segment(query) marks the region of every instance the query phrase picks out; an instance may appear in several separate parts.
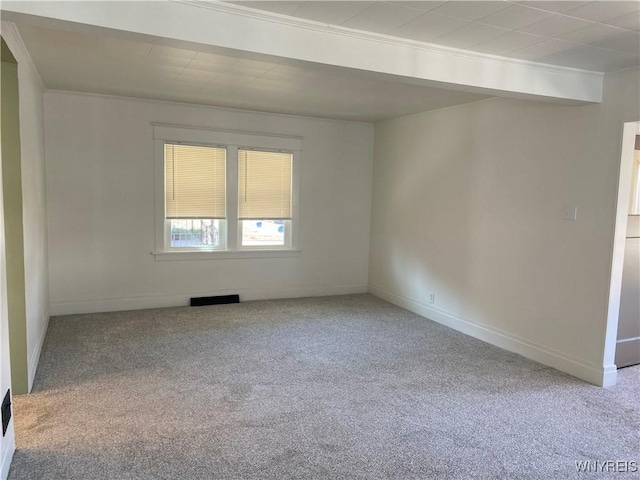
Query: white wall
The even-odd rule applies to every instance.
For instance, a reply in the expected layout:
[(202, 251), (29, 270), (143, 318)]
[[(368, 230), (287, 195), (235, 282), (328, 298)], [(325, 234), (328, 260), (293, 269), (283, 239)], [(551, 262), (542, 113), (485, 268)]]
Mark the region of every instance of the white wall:
[[(55, 92), (46, 92), (45, 97), (45, 116), (51, 303), (52, 315), (186, 304), (190, 296), (239, 293), (242, 299), (272, 298), (365, 292), (367, 288), (373, 137), (373, 126), (369, 125), (274, 115), (162, 102)], [(154, 206), (152, 122), (300, 136), (304, 136), (301, 160), (299, 241), (302, 252), (295, 258), (240, 259), (154, 262)]]
[(27, 327), (28, 384), (31, 391), (49, 319), (49, 275), (48, 270), (45, 177), (44, 125), (43, 120), (43, 88), (41, 80), (14, 26), (3, 21), (2, 28), (3, 36), (18, 63), (20, 114), (21, 157), (23, 204), (25, 291)]
[(49, 318), (49, 301), (46, 205), (43, 106), (43, 88), (31, 69), (18, 58), (19, 69), (21, 144), (25, 270), (25, 289), (27, 328), (27, 347), (29, 366), (29, 391), (32, 387)]
[[(622, 121), (639, 119), (638, 69), (606, 76), (604, 104), (585, 106), (564, 106), (504, 99), (490, 100), (376, 124), (370, 268), (370, 292), (433, 319), (595, 383), (605, 383), (605, 373), (615, 375), (615, 367), (603, 359), (619, 165)], [(563, 220), (564, 208), (578, 206), (577, 221)], [(435, 292), (435, 304), (429, 304), (429, 293)]]

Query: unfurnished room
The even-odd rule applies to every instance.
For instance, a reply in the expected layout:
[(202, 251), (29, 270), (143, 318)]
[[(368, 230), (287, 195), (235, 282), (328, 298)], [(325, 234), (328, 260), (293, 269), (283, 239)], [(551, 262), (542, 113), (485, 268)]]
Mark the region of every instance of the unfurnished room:
[(640, 477), (640, 1), (1, 1), (0, 168), (0, 480), (251, 479), (583, 479)]

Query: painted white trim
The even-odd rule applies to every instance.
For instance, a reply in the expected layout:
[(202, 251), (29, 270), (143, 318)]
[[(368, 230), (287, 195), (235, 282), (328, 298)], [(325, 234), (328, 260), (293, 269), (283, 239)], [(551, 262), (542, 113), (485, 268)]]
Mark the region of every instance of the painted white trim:
[(14, 452), (15, 452), (15, 441), (13, 425), (13, 415), (9, 427), (7, 431), (8, 435), (4, 437), (4, 441), (8, 444), (3, 456), (0, 460), (0, 480), (7, 480), (10, 467)]
[[(126, 7), (112, 2), (25, 2), (4, 0), (3, 17), (13, 21), (37, 22), (40, 26), (146, 41), (157, 41), (180, 48), (194, 48), (211, 53), (235, 54), (242, 53), (250, 58), (274, 58), (317, 63), (340, 68), (349, 68), (367, 72), (379, 78), (386, 78), (390, 75), (402, 82), (429, 86), (460, 89), (470, 92), (513, 97), (552, 100), (571, 104), (602, 101), (603, 77), (601, 73), (482, 54), (363, 32), (296, 19), (286, 20), (281, 16), (247, 10), (228, 4), (158, 2), (151, 5), (147, 2), (126, 2)], [(244, 29), (256, 33), (249, 36), (237, 36), (237, 25), (239, 18)], [(188, 23), (193, 28), (177, 29), (170, 25)], [(156, 18), (172, 18), (174, 23), (152, 21)], [(222, 26), (212, 29), (213, 24)]]
[(235, 294), (239, 294), (241, 301), (311, 297), (367, 293), (367, 284), (351, 284), (349, 285), (334, 285), (299, 287), (286, 287), (270, 289), (234, 289), (193, 292), (175, 295), (144, 295), (128, 298), (124, 297), (118, 298), (96, 299), (85, 301), (66, 301), (52, 302), (51, 308), (52, 316), (142, 309), (171, 307), (188, 305), (191, 297)]
[(268, 11), (258, 10), (241, 5), (214, 1), (190, 0), (170, 0), (174, 2), (240, 16), (324, 33), (329, 32), (335, 34), (403, 47), (415, 48), (439, 54), (452, 55), (470, 59), (490, 60), (502, 64), (511, 64), (530, 67), (556, 73), (561, 72), (569, 74), (577, 74), (591, 76), (601, 79), (604, 73), (595, 71), (542, 63), (469, 50), (398, 37), (386, 34), (355, 29), (277, 13)]
[(611, 253), (610, 285), (608, 295), (607, 319), (604, 332), (603, 365), (614, 365), (617, 342), (618, 323), (621, 293), (625, 246), (626, 242), (629, 200), (631, 193), (631, 181), (633, 158), (633, 153), (635, 146), (635, 136), (640, 134), (640, 121), (621, 123), (619, 175), (615, 219), (614, 236)]
[(28, 393), (30, 393), (32, 389), (40, 358), (50, 319), (48, 316), (45, 321), (39, 338), (36, 347), (32, 353), (28, 366)]
[(635, 342), (640, 341), (640, 337), (629, 337), (631, 338), (620, 339), (622, 340), (617, 340), (618, 345), (619, 344), (622, 343), (631, 342)]
[(617, 383), (617, 373), (618, 367), (614, 364), (609, 364), (611, 365), (606, 365), (602, 367), (602, 381), (599, 383), (595, 383), (596, 385), (601, 386), (605, 388), (614, 387)]
[(439, 308), (384, 289), (370, 284), (369, 293), (384, 300), (411, 311), (426, 318), (491, 344), (564, 372), (598, 386), (611, 386), (615, 384), (617, 370), (614, 365), (602, 367), (543, 345), (532, 342), (524, 338), (496, 328), (464, 319), (452, 313)]
[(247, 249), (243, 250), (196, 251), (189, 251), (181, 252), (177, 251), (167, 252), (154, 252), (155, 261), (177, 261), (200, 260), (219, 260), (242, 259), (271, 258), (276, 258), (299, 257), (301, 250), (291, 249), (270, 250)]
[[(226, 170), (227, 177), (226, 180), (226, 200), (227, 216), (225, 228), (223, 232), (224, 236), (221, 242), (222, 246), (228, 251), (230, 247), (237, 248), (241, 235), (239, 231), (239, 226), (240, 222), (238, 218), (239, 208), (238, 189), (238, 173), (239, 169), (238, 162), (238, 151), (239, 149), (237, 145), (227, 145)], [(166, 245), (170, 245), (170, 235), (165, 242)], [(212, 258), (225, 258), (218, 256)], [(226, 256), (227, 259), (233, 257)]]
[(17, 60), (19, 65), (23, 64), (29, 68), (39, 84), (41, 90), (44, 90), (44, 84), (32, 58), (27, 49), (15, 23), (12, 22), (2, 21), (0, 28), (3, 37), (12, 51)]
[(297, 136), (288, 136), (277, 134), (217, 129), (204, 127), (171, 125), (171, 124), (152, 123), (153, 127), (153, 138), (162, 140), (166, 142), (180, 142), (210, 144), (233, 145), (240, 147), (248, 147), (297, 151), (301, 150), (303, 137)]

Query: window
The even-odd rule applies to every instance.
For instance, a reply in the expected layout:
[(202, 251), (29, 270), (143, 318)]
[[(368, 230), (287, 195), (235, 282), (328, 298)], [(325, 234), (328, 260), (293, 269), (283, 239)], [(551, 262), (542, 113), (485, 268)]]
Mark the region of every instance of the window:
[(226, 218), (226, 149), (218, 147), (188, 145), (164, 143), (165, 220), (169, 235), (168, 245), (172, 248), (225, 248), (223, 229)]
[(300, 138), (208, 130), (154, 124), (156, 187), (156, 245), (154, 253), (158, 256), (169, 255), (169, 259), (188, 258), (188, 254), (201, 259), (203, 254), (216, 255), (208, 258), (225, 258), (225, 254), (243, 252), (253, 257), (276, 252), (296, 251), (297, 205), (297, 167), (301, 144)]
[(239, 218), (241, 225), (240, 243), (243, 247), (280, 246), (286, 245), (292, 217), (292, 175), (293, 155), (289, 153), (260, 151), (243, 149), (238, 151), (238, 193)]

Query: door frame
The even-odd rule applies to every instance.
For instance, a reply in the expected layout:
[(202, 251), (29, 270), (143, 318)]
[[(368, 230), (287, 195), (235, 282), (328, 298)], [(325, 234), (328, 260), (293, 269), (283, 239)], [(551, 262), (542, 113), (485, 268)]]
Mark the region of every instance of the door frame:
[(618, 187), (611, 271), (609, 295), (603, 359), (604, 372), (603, 387), (615, 386), (617, 379), (617, 368), (615, 364), (615, 354), (617, 343), (618, 322), (622, 283), (622, 277), (626, 239), (629, 199), (631, 192), (631, 178), (636, 135), (640, 135), (640, 121), (630, 121), (623, 124)]

